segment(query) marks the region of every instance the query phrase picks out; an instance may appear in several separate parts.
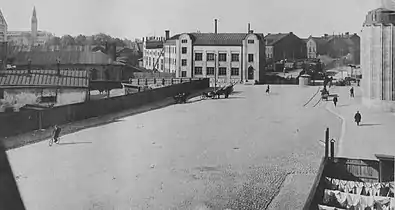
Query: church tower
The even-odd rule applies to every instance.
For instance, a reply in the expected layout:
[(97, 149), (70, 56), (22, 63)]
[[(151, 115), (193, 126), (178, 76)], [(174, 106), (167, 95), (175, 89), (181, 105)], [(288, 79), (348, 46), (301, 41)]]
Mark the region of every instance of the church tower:
[(37, 17), (36, 14), (36, 10), (34, 6), (33, 13), (31, 20), (31, 45), (34, 45), (37, 39), (38, 25)]

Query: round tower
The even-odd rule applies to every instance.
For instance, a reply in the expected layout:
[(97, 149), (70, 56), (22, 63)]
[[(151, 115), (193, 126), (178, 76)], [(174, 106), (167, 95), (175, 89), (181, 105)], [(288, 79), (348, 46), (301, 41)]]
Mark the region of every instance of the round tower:
[(371, 108), (378, 108), (393, 112), (395, 109), (395, 70), (394, 66), (395, 26), (395, 11), (382, 8), (378, 8), (369, 12), (366, 17), (365, 21), (363, 25), (361, 40), (361, 61), (362, 77), (361, 84), (363, 92), (363, 103)]
[(31, 20), (31, 45), (34, 45), (37, 39), (38, 25), (38, 21), (37, 19), (35, 7), (34, 6), (33, 13)]

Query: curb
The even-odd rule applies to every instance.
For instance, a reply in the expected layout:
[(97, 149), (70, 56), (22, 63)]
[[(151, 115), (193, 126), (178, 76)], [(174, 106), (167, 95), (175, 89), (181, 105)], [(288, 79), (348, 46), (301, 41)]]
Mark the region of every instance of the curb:
[(342, 146), (346, 130), (346, 122), (345, 118), (328, 107), (328, 103), (325, 107), (327, 111), (328, 111), (333, 114), (337, 117), (341, 119), (342, 120), (341, 133), (341, 134), (338, 141), (337, 148), (338, 146), (338, 151), (336, 152), (336, 156), (340, 156), (338, 155), (343, 153), (342, 152), (343, 146)]

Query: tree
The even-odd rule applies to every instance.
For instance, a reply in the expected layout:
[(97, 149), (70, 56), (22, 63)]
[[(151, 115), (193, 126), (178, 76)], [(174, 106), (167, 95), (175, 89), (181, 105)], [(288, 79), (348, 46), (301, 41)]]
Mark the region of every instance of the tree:
[(87, 44), (87, 40), (86, 36), (83, 35), (81, 34), (76, 37), (75, 38), (75, 43), (78, 45), (85, 45)]
[(117, 47), (125, 47), (126, 46), (123, 40), (119, 39), (120, 38), (115, 38), (114, 40), (116, 44)]
[(92, 42), (96, 45), (105, 45), (106, 42), (110, 42), (114, 39), (112, 37), (108, 35), (103, 33), (100, 33), (95, 35), (94, 34), (93, 39), (94, 41)]
[(66, 35), (62, 36), (60, 41), (62, 46), (67, 46), (76, 44), (75, 43), (75, 41), (73, 37), (69, 35)]
[(60, 45), (61, 43), (61, 39), (59, 37), (55, 36), (54, 36), (47, 42), (49, 46), (50, 45)]

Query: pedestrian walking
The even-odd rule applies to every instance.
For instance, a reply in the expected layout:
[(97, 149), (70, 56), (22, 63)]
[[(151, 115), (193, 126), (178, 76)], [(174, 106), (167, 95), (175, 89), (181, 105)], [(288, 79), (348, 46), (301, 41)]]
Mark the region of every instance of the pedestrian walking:
[(335, 108), (337, 105), (338, 100), (337, 96), (334, 96), (333, 101)]
[(266, 93), (267, 94), (269, 94), (270, 90), (269, 84), (268, 86), (267, 84)]
[(55, 143), (58, 143), (61, 130), (61, 128), (59, 126), (55, 125), (54, 127), (53, 134), (53, 138)]
[(352, 86), (350, 89), (350, 97), (354, 98), (354, 88)]
[(358, 127), (360, 125), (361, 119), (361, 115), (359, 111), (358, 110), (354, 116), (354, 119)]

